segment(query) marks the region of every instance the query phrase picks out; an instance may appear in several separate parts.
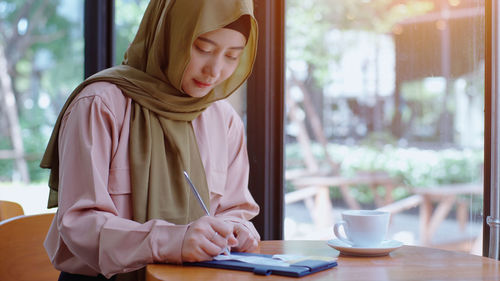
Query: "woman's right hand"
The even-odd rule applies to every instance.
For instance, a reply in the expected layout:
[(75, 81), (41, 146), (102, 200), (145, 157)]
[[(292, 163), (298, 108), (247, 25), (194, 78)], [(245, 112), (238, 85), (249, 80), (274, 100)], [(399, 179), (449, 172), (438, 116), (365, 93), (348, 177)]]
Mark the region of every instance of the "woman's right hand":
[(182, 260), (186, 262), (192, 262), (208, 260), (222, 252), (225, 247), (237, 246), (238, 242), (233, 234), (233, 225), (215, 217), (209, 216), (203, 216), (190, 224), (185, 234), (182, 247)]

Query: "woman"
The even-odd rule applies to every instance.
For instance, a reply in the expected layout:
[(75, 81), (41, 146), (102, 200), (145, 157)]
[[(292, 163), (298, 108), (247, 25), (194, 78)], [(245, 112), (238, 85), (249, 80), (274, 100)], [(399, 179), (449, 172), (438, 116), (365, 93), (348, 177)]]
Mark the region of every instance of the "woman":
[[(236, 90), (249, 76), (255, 58), (257, 29), (251, 0), (152, 0), (147, 8), (136, 37), (126, 52), (123, 64), (101, 72), (89, 78), (76, 88), (62, 110), (41, 164), (51, 170), (49, 206), (59, 208), (44, 244), (54, 266), (62, 272), (59, 280), (81, 280), (86, 276), (91, 280), (120, 279), (139, 280), (145, 277), (142, 270), (147, 263), (173, 263), (207, 260), (220, 253), (228, 246), (237, 251), (252, 251), (261, 238), (250, 221), (259, 211), (247, 187), (249, 169), (242, 120), (224, 99)], [(184, 179), (183, 171), (188, 173), (211, 212), (207, 217)]]

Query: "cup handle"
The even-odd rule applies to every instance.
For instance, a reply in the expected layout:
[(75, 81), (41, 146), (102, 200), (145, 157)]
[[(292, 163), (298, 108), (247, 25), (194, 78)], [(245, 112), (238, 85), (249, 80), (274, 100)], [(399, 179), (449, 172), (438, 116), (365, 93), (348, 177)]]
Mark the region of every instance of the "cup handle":
[(339, 232), (341, 226), (344, 230), (345, 233), (347, 224), (345, 221), (342, 220), (336, 223), (335, 223), (333, 228), (335, 236), (340, 240), (352, 246), (354, 244), (349, 240), (347, 238)]

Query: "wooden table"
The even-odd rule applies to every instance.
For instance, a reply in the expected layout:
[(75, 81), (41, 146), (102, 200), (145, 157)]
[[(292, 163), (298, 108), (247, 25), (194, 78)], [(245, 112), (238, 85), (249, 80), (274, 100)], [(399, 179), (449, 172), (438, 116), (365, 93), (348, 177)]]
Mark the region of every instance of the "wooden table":
[[(209, 268), (159, 264), (148, 265), (146, 272), (146, 281), (165, 280), (175, 281), (180, 280), (303, 280), (447, 280), (500, 280), (500, 262), (492, 259), (468, 254), (423, 247), (409, 246), (404, 246), (383, 257), (354, 257), (339, 255), (337, 267), (297, 279), (275, 275), (263, 276), (256, 275), (250, 272)], [(257, 252), (267, 254), (292, 254), (330, 256), (338, 256), (339, 252), (329, 247), (325, 241), (298, 241), (262, 241)]]
[[(413, 188), (413, 192), (422, 197), (422, 201), (420, 205), (420, 241), (421, 245), (431, 245), (433, 235), (443, 221), (447, 216), (454, 205), (457, 205), (457, 220), (460, 224), (460, 228), (464, 231), (467, 220), (468, 212), (467, 203), (459, 198), (461, 196), (480, 195), (483, 191), (482, 183), (460, 183), (458, 184), (441, 185), (435, 187)], [(437, 205), (434, 207), (434, 202)]]
[[(302, 177), (294, 180), (293, 184), (299, 188), (311, 186), (325, 187), (323, 188), (327, 189), (330, 187), (339, 187), (343, 197), (350, 209), (360, 209), (361, 207), (358, 201), (350, 194), (350, 186), (368, 185), (373, 193), (375, 202), (378, 207), (391, 203), (393, 201), (392, 196), (392, 190), (396, 187), (397, 183), (395, 179), (385, 174), (361, 174), (353, 177), (329, 176), (316, 176)], [(380, 198), (376, 188), (379, 186), (383, 186), (386, 189), (384, 199)]]
[[(396, 187), (398, 183), (395, 179), (385, 174), (379, 174), (363, 173), (353, 177), (331, 176), (303, 176), (290, 180), (298, 190), (285, 194), (285, 203), (288, 204), (301, 200), (308, 199), (314, 196), (314, 203), (305, 204), (310, 210), (312, 219), (317, 226), (323, 227), (331, 225), (333, 220), (332, 213), (332, 208), (329, 187), (338, 187), (344, 200), (350, 209), (361, 209), (361, 205), (351, 193), (350, 189), (354, 186), (365, 185), (370, 188), (374, 196), (374, 200), (377, 207), (381, 207), (393, 202), (392, 192)], [(383, 186), (385, 192), (383, 199), (377, 191), (378, 186)]]

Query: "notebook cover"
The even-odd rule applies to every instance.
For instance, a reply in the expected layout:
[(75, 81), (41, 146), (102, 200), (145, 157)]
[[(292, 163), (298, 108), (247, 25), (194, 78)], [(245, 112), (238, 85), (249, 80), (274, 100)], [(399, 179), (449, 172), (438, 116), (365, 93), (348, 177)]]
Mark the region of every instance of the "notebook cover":
[[(224, 269), (228, 269), (246, 271), (261, 275), (268, 275), (273, 274), (294, 277), (300, 277), (324, 270), (337, 266), (337, 261), (330, 262), (318, 260), (305, 260), (292, 264), (288, 267), (280, 266), (271, 266), (248, 263), (239, 261), (225, 260), (221, 261), (215, 260), (209, 261), (188, 263), (184, 263), (184, 265), (195, 266), (210, 267)], [(233, 251), (232, 255), (251, 255), (272, 258), (272, 255), (249, 253), (234, 253)]]

